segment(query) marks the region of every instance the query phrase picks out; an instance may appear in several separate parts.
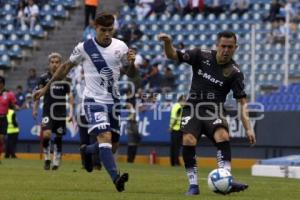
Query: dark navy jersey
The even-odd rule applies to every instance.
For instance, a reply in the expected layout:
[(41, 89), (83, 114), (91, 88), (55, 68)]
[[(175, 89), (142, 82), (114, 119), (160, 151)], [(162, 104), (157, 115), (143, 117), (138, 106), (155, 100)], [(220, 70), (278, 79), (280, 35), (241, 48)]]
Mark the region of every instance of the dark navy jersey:
[[(70, 86), (68, 81), (63, 81), (59, 82), (55, 82), (51, 84), (50, 88), (46, 93), (44, 96), (43, 104), (43, 113), (45, 113), (48, 115), (52, 114), (50, 113), (52, 108), (55, 115), (56, 116), (65, 116), (66, 114), (66, 95), (70, 93)], [(41, 75), (38, 82), (38, 86), (39, 88), (43, 87), (50, 81), (52, 77), (51, 73), (48, 72)]]
[(185, 62), (191, 65), (193, 70), (193, 74), (191, 87), (189, 97), (189, 102), (205, 102), (224, 103), (229, 92), (232, 90), (234, 98), (238, 99), (246, 97), (246, 94), (244, 90), (244, 75), (240, 70), (238, 66), (233, 59), (228, 63), (223, 65), (217, 64), (216, 57), (216, 50), (204, 50), (196, 48), (191, 50), (186, 50), (185, 52), (177, 51), (177, 54), (180, 62)]

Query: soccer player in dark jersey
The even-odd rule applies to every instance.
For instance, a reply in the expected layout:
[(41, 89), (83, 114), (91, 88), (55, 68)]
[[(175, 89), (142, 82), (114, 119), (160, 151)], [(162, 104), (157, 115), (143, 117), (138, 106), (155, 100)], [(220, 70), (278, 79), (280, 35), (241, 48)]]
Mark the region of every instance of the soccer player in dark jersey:
[[(51, 84), (50, 88), (44, 96), (43, 104), (42, 123), (43, 141), (44, 161), (45, 159), (44, 167), (45, 171), (50, 169), (51, 161), (50, 149), (51, 147), (51, 134), (55, 132), (53, 155), (52, 170), (57, 170), (60, 164), (62, 148), (62, 138), (66, 131), (66, 121), (72, 119), (73, 107), (73, 98), (72, 94), (70, 90), (70, 86), (69, 82), (65, 80), (66, 81), (55, 82)], [(59, 53), (54, 52), (48, 56), (49, 66), (49, 70), (45, 73), (40, 76), (37, 87), (40, 88), (44, 87), (51, 79), (57, 68), (61, 65), (62, 57)], [(33, 112), (33, 117), (36, 118), (38, 109), (39, 101), (35, 101)], [(67, 117), (67, 98), (69, 102), (69, 114)]]
[[(250, 124), (247, 106), (246, 94), (244, 90), (244, 77), (237, 64), (232, 58), (237, 48), (237, 38), (234, 32), (225, 31), (218, 33), (217, 39), (216, 50), (204, 50), (197, 48), (191, 50), (181, 51), (175, 49), (172, 43), (172, 39), (169, 35), (162, 33), (157, 36), (164, 44), (164, 48), (167, 58), (181, 62), (185, 62), (191, 65), (193, 70), (193, 77), (188, 101), (183, 110), (181, 125), (181, 129), (184, 133), (183, 138), (183, 148), (182, 152), (186, 170), (189, 181), (189, 188), (186, 195), (196, 195), (200, 193), (197, 177), (196, 152), (196, 146), (202, 134), (204, 134), (213, 142), (217, 149), (217, 162), (219, 168), (224, 168), (231, 171), (231, 148), (229, 140), (229, 130), (228, 125), (224, 117), (222, 117), (224, 103), (229, 92), (232, 90), (234, 98), (239, 102), (239, 110), (241, 114), (241, 120), (246, 131), (247, 136), (251, 145), (255, 144), (256, 140), (254, 132)], [(231, 189), (228, 193), (242, 191), (248, 188), (248, 184), (239, 183), (234, 180)]]

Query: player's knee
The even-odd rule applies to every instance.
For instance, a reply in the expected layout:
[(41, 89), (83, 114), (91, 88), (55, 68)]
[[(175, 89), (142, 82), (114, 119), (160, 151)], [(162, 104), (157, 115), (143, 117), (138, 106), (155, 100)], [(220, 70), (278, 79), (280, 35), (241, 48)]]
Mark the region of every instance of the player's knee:
[(195, 146), (197, 144), (197, 140), (192, 134), (188, 133), (187, 133), (183, 135), (183, 145), (188, 146)]
[(43, 137), (49, 139), (50, 139), (51, 135), (51, 131), (49, 130), (47, 130), (43, 132)]
[(223, 127), (219, 127), (219, 129), (218, 127), (214, 133), (214, 138), (216, 142), (222, 142), (231, 140), (229, 138), (229, 134), (227, 130)]
[(106, 132), (99, 134), (97, 137), (98, 144), (99, 143), (111, 143), (112, 136), (111, 132)]

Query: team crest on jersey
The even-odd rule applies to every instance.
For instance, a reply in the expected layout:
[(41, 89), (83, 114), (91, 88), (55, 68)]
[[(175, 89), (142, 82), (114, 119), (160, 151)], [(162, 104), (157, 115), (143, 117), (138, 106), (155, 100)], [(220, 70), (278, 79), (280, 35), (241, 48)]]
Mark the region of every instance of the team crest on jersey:
[(183, 60), (187, 61), (190, 60), (190, 57), (188, 53), (184, 53), (183, 56)]
[(212, 66), (211, 65), (209, 60), (205, 60), (203, 61), (202, 62), (202, 63), (208, 66)]
[(73, 52), (72, 50), (72, 55), (77, 55), (81, 52), (80, 51), (78, 48), (74, 48)]
[(116, 58), (120, 59), (121, 57), (121, 51), (119, 50), (115, 50), (114, 55), (115, 53)]

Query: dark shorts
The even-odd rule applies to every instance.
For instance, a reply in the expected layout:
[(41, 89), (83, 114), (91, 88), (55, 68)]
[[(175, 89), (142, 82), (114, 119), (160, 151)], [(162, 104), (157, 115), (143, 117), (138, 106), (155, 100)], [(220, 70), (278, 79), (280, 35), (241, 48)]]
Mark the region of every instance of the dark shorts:
[(181, 124), (181, 131), (184, 133), (190, 133), (194, 135), (197, 140), (199, 140), (202, 135), (203, 134), (211, 140), (211, 141), (215, 143), (214, 136), (216, 129), (222, 127), (229, 131), (228, 124), (225, 118), (218, 115), (215, 116), (208, 113), (207, 109), (203, 108), (201, 108), (197, 109), (196, 106), (190, 107), (192, 106), (184, 106), (183, 109)]
[(0, 116), (0, 135), (6, 135), (7, 133), (7, 129), (8, 125), (7, 118), (6, 116)]
[(48, 115), (44, 114), (42, 120), (42, 130), (51, 130), (53, 134), (54, 133), (58, 135), (65, 135), (66, 133), (66, 119), (62, 120), (55, 120), (50, 117), (50, 115)]

